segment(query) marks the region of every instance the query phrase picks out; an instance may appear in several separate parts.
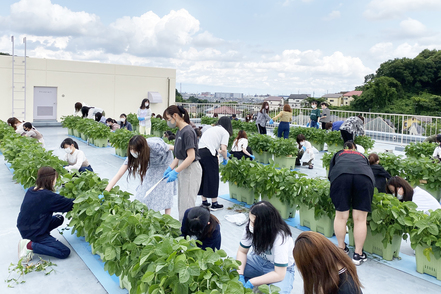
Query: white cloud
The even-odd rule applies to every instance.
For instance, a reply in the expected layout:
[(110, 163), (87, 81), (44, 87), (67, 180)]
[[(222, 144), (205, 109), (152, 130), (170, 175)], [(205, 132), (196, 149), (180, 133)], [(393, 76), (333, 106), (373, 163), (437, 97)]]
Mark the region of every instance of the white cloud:
[(427, 33), (427, 29), (426, 26), (417, 20), (410, 18), (405, 19), (407, 20), (403, 20), (400, 24), (402, 31), (405, 35), (418, 37), (423, 35)]
[(425, 49), (433, 49), (437, 47), (436, 45), (423, 45), (419, 43), (415, 43), (412, 45), (406, 42), (396, 46), (389, 42), (383, 43), (378, 43), (371, 47), (369, 51), (372, 58), (381, 63), (391, 59), (407, 57), (408, 58), (412, 58), (416, 57), (419, 53)]
[(368, 3), (366, 9), (362, 15), (368, 19), (375, 20), (381, 20), (398, 18), (405, 14), (408, 11), (426, 10), (430, 11), (437, 10), (441, 9), (441, 0), (373, 0)]
[(327, 15), (324, 19), (326, 21), (328, 21), (340, 18), (341, 16), (341, 15), (340, 11), (333, 11)]
[(210, 32), (204, 31), (203, 33), (199, 34), (193, 38), (193, 43), (195, 46), (202, 47), (216, 47), (225, 44), (225, 42), (223, 39), (214, 37)]

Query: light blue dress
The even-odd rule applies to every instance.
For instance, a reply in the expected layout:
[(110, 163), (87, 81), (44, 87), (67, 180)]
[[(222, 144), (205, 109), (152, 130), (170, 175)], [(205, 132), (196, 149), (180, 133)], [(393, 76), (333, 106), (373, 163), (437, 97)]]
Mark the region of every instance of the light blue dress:
[[(160, 138), (157, 137), (147, 138), (147, 142), (150, 148), (150, 160), (148, 168), (142, 183), (136, 188), (135, 198), (146, 205), (150, 209), (157, 211), (161, 211), (168, 208), (171, 208), (173, 203), (173, 196), (177, 194), (177, 180), (168, 184), (166, 179), (161, 182), (147, 197), (144, 197), (146, 192), (162, 178), (165, 171), (169, 166), (173, 160), (174, 156), (168, 145)], [(128, 165), (128, 159), (126, 159), (124, 164)]]

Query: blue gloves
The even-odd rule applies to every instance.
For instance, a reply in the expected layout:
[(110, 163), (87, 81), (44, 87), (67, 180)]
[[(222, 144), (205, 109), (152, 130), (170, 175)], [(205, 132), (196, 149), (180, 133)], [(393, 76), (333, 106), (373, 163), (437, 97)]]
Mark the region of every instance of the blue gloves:
[(227, 165), (228, 161), (228, 159), (223, 159), (222, 165)]
[(250, 157), (253, 161), (255, 158), (255, 156), (254, 155), (250, 155)]
[(231, 155), (227, 150), (227, 157), (230, 158), (231, 156)]
[(306, 151), (306, 147), (304, 146), (301, 148), (305, 151)]
[(139, 121), (144, 121), (146, 119), (142, 117), (137, 117)]
[(244, 287), (249, 289), (253, 289), (254, 287), (250, 281), (249, 279), (244, 286)]
[(169, 172), (167, 176), (168, 180), (167, 179), (167, 183), (170, 182), (174, 182), (177, 178), (178, 174), (179, 173), (174, 170), (173, 170)]
[(163, 176), (165, 178), (169, 177), (168, 176), (168, 175), (172, 170), (169, 166), (164, 173)]
[(244, 275), (239, 275), (239, 280), (243, 285), (245, 288), (245, 284), (246, 284)]
[(270, 125), (274, 124), (274, 122), (271, 118), (269, 122)]

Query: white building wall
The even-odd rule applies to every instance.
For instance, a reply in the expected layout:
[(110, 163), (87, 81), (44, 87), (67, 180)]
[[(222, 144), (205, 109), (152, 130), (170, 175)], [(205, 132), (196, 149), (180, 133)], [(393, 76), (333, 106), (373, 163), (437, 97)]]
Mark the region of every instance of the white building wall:
[[(146, 98), (149, 91), (161, 93), (163, 103), (150, 105), (153, 113), (162, 114), (166, 107), (175, 103), (176, 70), (172, 69), (98, 63), (31, 58), (27, 58), (27, 90), (26, 121), (33, 121), (33, 103), (34, 87), (57, 87), (57, 121), (61, 116), (73, 114), (75, 102), (83, 102), (90, 106), (96, 106), (104, 109), (107, 117), (118, 118), (121, 113), (136, 113), (141, 103), (142, 99)], [(0, 56), (0, 119), (5, 120), (12, 116), (12, 56)], [(16, 63), (20, 63), (24, 58), (16, 57)]]

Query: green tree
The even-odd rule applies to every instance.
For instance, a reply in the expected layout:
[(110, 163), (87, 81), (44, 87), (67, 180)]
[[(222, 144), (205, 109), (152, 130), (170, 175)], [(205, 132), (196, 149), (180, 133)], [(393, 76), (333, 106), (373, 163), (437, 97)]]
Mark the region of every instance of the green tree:
[(360, 97), (354, 97), (354, 101), (351, 102), (351, 106), (354, 110), (363, 111), (374, 111), (376, 112), (381, 110), (392, 103), (399, 98), (404, 94), (401, 87), (401, 84), (393, 78), (384, 76), (380, 77), (377, 77), (370, 81), (365, 85), (365, 89)]
[(176, 97), (176, 102), (184, 102), (184, 99), (183, 99), (181, 94), (179, 93), (177, 89), (176, 90), (176, 95), (175, 93)]

